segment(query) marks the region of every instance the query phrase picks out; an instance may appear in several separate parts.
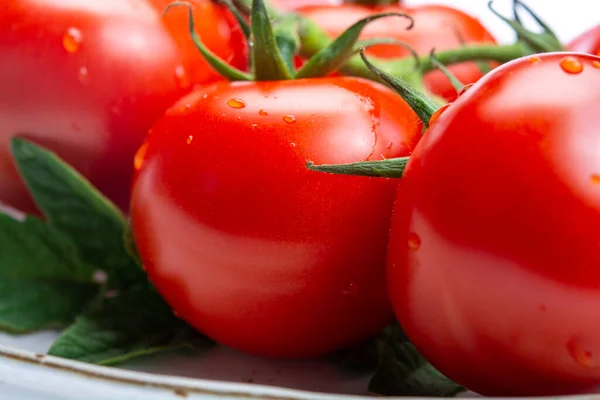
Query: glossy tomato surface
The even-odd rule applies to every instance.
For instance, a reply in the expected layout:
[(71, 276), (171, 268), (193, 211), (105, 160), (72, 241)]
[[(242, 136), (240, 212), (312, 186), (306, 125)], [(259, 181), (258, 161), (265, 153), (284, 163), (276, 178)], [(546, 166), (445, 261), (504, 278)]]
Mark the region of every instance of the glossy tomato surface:
[(575, 38), (567, 45), (567, 49), (571, 51), (578, 52), (588, 53), (593, 55), (600, 56), (600, 24), (584, 32)]
[(551, 53), (512, 61), (490, 73), (445, 110), (419, 142), (400, 185), (394, 211), (389, 249), (389, 291), (397, 317), (412, 342), (432, 364), (451, 379), (482, 395), (556, 395), (590, 391), (600, 383), (600, 244), (600, 130), (600, 58), (580, 54), (565, 59), (567, 53)]
[(278, 82), (220, 83), (198, 90), (180, 100), (157, 124), (136, 157), (139, 170), (133, 186), (131, 213), (134, 236), (148, 274), (164, 298), (183, 319), (218, 342), (253, 354), (290, 357), (316, 356), (356, 343), (381, 329), (393, 317), (385, 286), (386, 243), (397, 182), (393, 180), (328, 174), (306, 170), (307, 159), (319, 164), (386, 158), (410, 154), (421, 135), (417, 117), (396, 94), (379, 84), (361, 79), (340, 77)]
[[(191, 90), (192, 84), (217, 80), (217, 75), (201, 59), (187, 32), (187, 15), (184, 9), (175, 10), (163, 19), (162, 14), (170, 0), (11, 0), (5, 2), (0, 18), (0, 88), (0, 200), (24, 211), (34, 211), (34, 207), (17, 175), (9, 154), (9, 137), (23, 135), (55, 151), (92, 181), (100, 189), (123, 208), (127, 206), (131, 181), (133, 156), (151, 125), (180, 97)], [(199, 31), (208, 45), (226, 59), (234, 52), (230, 49), (231, 31), (225, 17), (225, 11), (206, 0), (194, 0)]]
[[(495, 43), (494, 38), (477, 19), (459, 10), (444, 5), (426, 5), (414, 7), (390, 6), (380, 7), (375, 9), (356, 5), (345, 5), (336, 7), (328, 6), (302, 8), (300, 12), (318, 24), (332, 37), (336, 37), (357, 21), (377, 12), (403, 12), (414, 18), (414, 27), (406, 31), (406, 21), (391, 17), (378, 20), (371, 23), (364, 29), (361, 39), (388, 37), (407, 43), (421, 55), (427, 54), (434, 48), (438, 51), (460, 47), (463, 41), (467, 44)], [(456, 91), (446, 77), (439, 71), (433, 71), (425, 75), (425, 87), (433, 93), (451, 101), (456, 98)], [(484, 74), (474, 62), (454, 64), (449, 68), (462, 83), (467, 84), (477, 81)], [(396, 45), (379, 45), (368, 48), (368, 53), (384, 58), (411, 56), (407, 49)]]

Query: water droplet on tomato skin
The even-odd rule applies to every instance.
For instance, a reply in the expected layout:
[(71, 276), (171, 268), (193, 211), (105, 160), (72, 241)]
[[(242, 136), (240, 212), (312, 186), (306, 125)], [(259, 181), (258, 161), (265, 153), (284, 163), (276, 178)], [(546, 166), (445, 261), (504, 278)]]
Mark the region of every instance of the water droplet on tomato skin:
[(560, 67), (566, 72), (570, 74), (578, 74), (582, 72), (584, 68), (583, 63), (579, 59), (574, 56), (565, 56), (560, 61)]
[(294, 124), (296, 122), (296, 118), (292, 115), (287, 115), (283, 117), (283, 120), (288, 124)]
[(567, 349), (570, 355), (576, 363), (582, 366), (587, 367), (594, 367), (593, 353), (590, 351), (583, 348), (581, 344), (578, 340), (573, 338), (567, 344)]
[(184, 105), (179, 108), (179, 112), (182, 113), (186, 112), (187, 110), (191, 109), (191, 104), (186, 104)]
[(186, 140), (186, 142), (188, 145), (192, 143), (193, 139), (193, 135), (189, 135)]
[(232, 98), (227, 101), (227, 105), (235, 109), (240, 109), (245, 108), (247, 104), (246, 103), (245, 101), (239, 98)]
[(600, 174), (594, 173), (590, 176), (591, 183), (592, 182), (594, 184), (600, 184)]
[(82, 35), (80, 30), (74, 27), (70, 27), (63, 36), (62, 41), (63, 46), (67, 52), (71, 53), (75, 53), (79, 50), (82, 40)]
[(444, 105), (434, 112), (430, 119), (429, 124), (431, 126), (433, 125), (435, 121), (439, 119), (439, 118), (442, 114), (452, 103), (449, 103)]
[(179, 65), (175, 67), (174, 74), (175, 79), (176, 83), (179, 88), (184, 89), (188, 88), (190, 85), (190, 83), (188, 75), (184, 67), (180, 65)]
[(600, 69), (600, 61), (592, 61), (592, 64), (593, 68)]
[(349, 283), (343, 291), (344, 292), (342, 292), (344, 296), (351, 296), (357, 294), (359, 288), (357, 284), (353, 283)]
[(296, 147), (296, 143), (294, 142), (290, 142), (290, 146), (292, 147)]
[(264, 116), (268, 115), (268, 112), (266, 110), (262, 109), (260, 109), (258, 113), (260, 114), (258, 115)]
[(534, 64), (538, 63), (542, 61), (540, 57), (536, 56), (533, 56), (528, 59), (528, 61), (529, 63)]
[(386, 144), (386, 149), (391, 150), (393, 146), (393, 143), (392, 142), (388, 142), (387, 146)]
[(410, 250), (415, 251), (419, 250), (421, 246), (421, 239), (416, 233), (412, 232), (410, 233), (409, 234), (408, 241), (408, 245)]

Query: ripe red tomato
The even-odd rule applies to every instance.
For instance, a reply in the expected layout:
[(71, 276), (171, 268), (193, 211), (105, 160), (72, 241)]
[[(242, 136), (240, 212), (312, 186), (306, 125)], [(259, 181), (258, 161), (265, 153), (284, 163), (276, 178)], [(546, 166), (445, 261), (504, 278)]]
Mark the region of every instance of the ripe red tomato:
[(583, 33), (574, 39), (567, 45), (567, 49), (570, 51), (587, 53), (590, 54), (600, 56), (600, 24), (596, 26)]
[(371, 335), (388, 323), (392, 314), (385, 288), (386, 243), (397, 182), (393, 180), (324, 174), (305, 169), (307, 159), (319, 164), (346, 162), (409, 155), (421, 136), (417, 117), (394, 92), (379, 84), (362, 79), (341, 77), (273, 82), (218, 83), (196, 91), (181, 100), (157, 123), (136, 157), (139, 169), (132, 191), (131, 216), (134, 236), (147, 272), (165, 299), (183, 319), (218, 342), (251, 353), (272, 356), (314, 356), (347, 346)]
[[(397, 6), (388, 6), (375, 9), (354, 5), (345, 5), (334, 7), (307, 7), (300, 10), (302, 14), (315, 22), (333, 37), (339, 35), (353, 23), (376, 12), (405, 12), (414, 18), (414, 27), (410, 30), (406, 30), (406, 25), (394, 19), (385, 18), (371, 23), (364, 29), (361, 39), (388, 37), (402, 41), (410, 45), (420, 54), (428, 54), (434, 47), (437, 51), (455, 48), (461, 46), (461, 37), (465, 44), (495, 43), (494, 38), (478, 20), (457, 9), (440, 5), (425, 5), (412, 8)], [(457, 96), (456, 91), (441, 71), (432, 71), (425, 75), (425, 87), (433, 93), (450, 101), (454, 100)], [(456, 64), (450, 67), (450, 71), (464, 84), (472, 83), (478, 80), (483, 74), (476, 64), (472, 62)], [(379, 45), (368, 48), (367, 53), (384, 58), (392, 58), (411, 55), (407, 50), (396, 45)]]
[(483, 395), (517, 396), (567, 394), (588, 391), (600, 384), (600, 269), (600, 158), (597, 150), (600, 145), (600, 90), (600, 58), (586, 55), (565, 56), (572, 53), (549, 53), (515, 60), (491, 72), (452, 104), (427, 131), (416, 149), (398, 188), (389, 247), (388, 286), (396, 315), (411, 341), (436, 368), (457, 382)]
[[(213, 81), (219, 78), (202, 59), (189, 37), (186, 10), (175, 10), (163, 20), (162, 13), (170, 0), (11, 0), (6, 2), (0, 17), (0, 72), (0, 200), (25, 211), (35, 212), (35, 207), (17, 175), (9, 154), (8, 144), (11, 136), (21, 134), (53, 150), (85, 175), (101, 190), (122, 207), (127, 207), (132, 170), (132, 158), (151, 125), (180, 97), (189, 91), (194, 83)], [(199, 33), (210, 47), (225, 58), (233, 53), (230, 43), (232, 33), (225, 19), (225, 11), (206, 0), (195, 0)]]

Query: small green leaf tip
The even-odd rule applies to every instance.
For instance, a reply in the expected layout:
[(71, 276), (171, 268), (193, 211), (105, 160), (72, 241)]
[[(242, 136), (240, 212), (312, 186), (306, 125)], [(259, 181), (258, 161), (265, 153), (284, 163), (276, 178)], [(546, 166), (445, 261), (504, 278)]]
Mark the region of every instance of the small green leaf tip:
[(248, 81), (253, 80), (253, 76), (242, 71), (232, 66), (212, 52), (209, 48), (205, 46), (201, 39), (195, 31), (195, 24), (193, 14), (193, 5), (187, 2), (184, 1), (180, 2), (174, 2), (168, 5), (163, 14), (165, 14), (175, 7), (188, 7), (188, 19), (189, 31), (192, 39), (197, 48), (200, 52), (205, 60), (221, 75), (225, 78), (231, 81)]
[(326, 164), (316, 165), (312, 162), (307, 162), (306, 166), (309, 170), (334, 174), (388, 178), (401, 178), (409, 161), (410, 157), (402, 157), (375, 161), (366, 161), (343, 164)]
[(413, 110), (421, 120), (425, 128), (429, 128), (429, 122), (432, 116), (438, 108), (434, 102), (422, 93), (411, 86), (401, 78), (392, 76), (379, 69), (369, 61), (365, 54), (364, 48), (361, 48), (360, 55), (363, 61), (370, 71), (374, 73), (377, 77), (401, 96)]

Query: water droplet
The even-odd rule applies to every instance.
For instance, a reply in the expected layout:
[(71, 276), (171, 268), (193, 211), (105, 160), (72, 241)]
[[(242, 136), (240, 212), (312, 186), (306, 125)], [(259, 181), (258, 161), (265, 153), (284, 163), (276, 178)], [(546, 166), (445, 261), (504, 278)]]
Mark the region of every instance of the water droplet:
[(590, 176), (591, 183), (592, 182), (594, 184), (600, 184), (600, 174), (594, 173)]
[(190, 109), (191, 108), (191, 104), (186, 104), (184, 105), (179, 108), (179, 112), (182, 113), (183, 113)]
[(536, 56), (533, 56), (528, 59), (528, 61), (529, 63), (534, 64), (538, 63), (542, 61), (540, 57)]
[(459, 97), (461, 96), (471, 88), (473, 87), (474, 83), (470, 83), (470, 84), (465, 85), (460, 91), (458, 94), (458, 98)]
[(146, 154), (148, 149), (148, 143), (144, 142), (136, 152), (134, 158), (134, 168), (136, 171), (140, 169), (145, 159)]
[(583, 348), (580, 342), (577, 339), (573, 338), (567, 343), (567, 349), (572, 358), (580, 365), (586, 367), (590, 367), (594, 366), (593, 356), (592, 352)]
[(72, 53), (77, 52), (81, 44), (82, 40), (82, 35), (80, 30), (74, 27), (70, 27), (63, 36), (62, 41), (63, 46), (67, 52)]
[(174, 74), (177, 86), (180, 88), (184, 89), (189, 87), (190, 83), (189, 78), (186, 71), (184, 67), (180, 65), (179, 65), (175, 67)]
[(416, 233), (412, 232), (410, 233), (409, 234), (408, 241), (408, 245), (410, 250), (415, 251), (419, 250), (421, 246), (421, 239)]
[(232, 98), (227, 101), (227, 105), (235, 109), (240, 109), (244, 108), (247, 105), (245, 101), (239, 98)]
[(391, 148), (392, 150), (393, 145), (393, 144), (394, 143), (390, 142), (386, 145), (386, 149), (390, 150)]
[(600, 61), (592, 61), (592, 66), (597, 69), (600, 69)]
[(208, 94), (205, 93), (203, 96), (203, 99), (206, 100), (208, 98)]
[(296, 143), (294, 142), (290, 142), (290, 146), (293, 147), (297, 146), (296, 145)]
[(83, 66), (81, 67), (80, 68), (78, 74), (79, 81), (82, 83), (86, 83), (88, 79), (88, 71), (87, 67)]
[(188, 145), (192, 143), (193, 139), (193, 135), (189, 135), (186, 140), (186, 142)]
[(283, 117), (283, 120), (288, 124), (292, 124), (296, 122), (296, 118), (292, 115), (287, 115)]
[(359, 288), (357, 284), (353, 283), (349, 283), (343, 291), (343, 295), (347, 296), (351, 296), (356, 294), (357, 293)]
[(447, 103), (449, 104), (444, 105), (434, 112), (434, 113), (431, 117), (429, 123), (429, 124), (431, 127), (434, 123), (441, 115), (452, 103)]
[(560, 62), (560, 67), (566, 72), (572, 74), (578, 74), (582, 72), (583, 70), (583, 65), (579, 59), (574, 56), (567, 56), (563, 58), (562, 58)]
[(268, 112), (266, 110), (262, 109), (260, 109), (258, 113), (260, 113), (258, 114), (264, 116), (268, 115)]
[(251, 128), (255, 128), (259, 125), (255, 123), (253, 124), (251, 124)]

